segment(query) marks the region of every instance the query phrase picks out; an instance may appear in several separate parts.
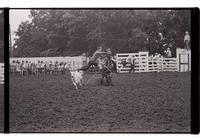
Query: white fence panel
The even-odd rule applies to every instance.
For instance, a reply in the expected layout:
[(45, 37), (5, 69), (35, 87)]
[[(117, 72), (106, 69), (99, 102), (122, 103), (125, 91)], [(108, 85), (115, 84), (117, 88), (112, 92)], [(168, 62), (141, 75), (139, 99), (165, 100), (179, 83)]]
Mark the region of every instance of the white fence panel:
[(180, 49), (178, 47), (177, 52), (177, 57), (175, 58), (165, 58), (163, 57), (155, 59), (156, 58), (150, 58), (148, 52), (130, 53), (121, 53), (117, 54), (117, 69), (119, 73), (125, 73), (129, 72), (130, 68), (130, 65), (127, 61), (127, 63), (124, 67), (122, 63), (122, 62), (127, 60), (130, 57), (135, 56), (136, 60), (135, 61), (135, 72), (151, 72), (170, 71), (178, 71), (180, 72), (191, 71), (191, 52), (190, 50)]
[(149, 65), (148, 63), (149, 70), (147, 71), (152, 72), (157, 72), (162, 71), (162, 58), (158, 58), (160, 59), (149, 59)]
[(162, 71), (178, 71), (178, 65), (177, 58), (163, 58), (162, 67)]
[(130, 64), (128, 64), (125, 66), (123, 66), (122, 61), (126, 61), (128, 57), (133, 57), (134, 55), (137, 59), (139, 57), (139, 53), (118, 53), (120, 54), (116, 54), (116, 59), (117, 59), (116, 63), (117, 67), (117, 71), (120, 73), (127, 73), (130, 69)]
[(118, 72), (121, 73), (125, 73), (129, 72), (130, 68), (130, 64), (128, 62), (124, 67), (122, 63), (124, 62), (122, 61), (127, 61), (127, 59), (131, 57), (135, 57), (136, 58), (135, 63), (135, 72), (148, 72), (148, 52), (140, 52), (138, 53), (120, 53), (116, 54), (117, 58), (117, 64), (116, 62)]

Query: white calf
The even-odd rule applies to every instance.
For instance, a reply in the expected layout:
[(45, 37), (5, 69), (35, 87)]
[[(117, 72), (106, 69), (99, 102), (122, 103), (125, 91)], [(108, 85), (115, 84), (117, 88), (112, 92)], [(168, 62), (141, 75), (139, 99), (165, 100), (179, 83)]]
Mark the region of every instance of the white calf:
[(75, 70), (77, 71), (71, 71), (70, 74), (71, 72), (71, 77), (73, 85), (75, 86), (76, 90), (79, 90), (77, 89), (83, 85), (83, 71), (79, 71)]

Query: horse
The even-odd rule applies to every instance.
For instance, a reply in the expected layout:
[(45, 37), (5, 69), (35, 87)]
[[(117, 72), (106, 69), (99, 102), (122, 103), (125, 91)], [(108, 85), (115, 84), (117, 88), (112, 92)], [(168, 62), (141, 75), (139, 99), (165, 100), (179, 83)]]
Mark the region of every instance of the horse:
[(109, 86), (113, 86), (112, 77), (114, 72), (115, 74), (116, 70), (116, 66), (115, 62), (110, 59), (111, 58), (105, 57), (102, 61), (100, 69), (101, 77), (102, 75), (100, 84), (103, 85), (104, 81), (104, 77), (106, 80), (106, 85)]

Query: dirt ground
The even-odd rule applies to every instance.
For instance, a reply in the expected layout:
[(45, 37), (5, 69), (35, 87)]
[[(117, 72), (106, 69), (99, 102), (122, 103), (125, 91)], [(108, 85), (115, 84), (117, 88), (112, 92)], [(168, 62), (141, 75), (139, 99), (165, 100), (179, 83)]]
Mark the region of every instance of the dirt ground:
[[(190, 101), (191, 92), (190, 83), (190, 73), (161, 72), (159, 73), (145, 73), (123, 74), (118, 74), (114, 75), (113, 80), (114, 86), (99, 86), (100, 75), (96, 75), (90, 82), (77, 92), (71, 82), (69, 75), (55, 75), (51, 76), (41, 75), (37, 77), (31, 76), (19, 77), (21, 76), (10, 76), (10, 131), (13, 132), (190, 132)], [(87, 81), (92, 75), (85, 75), (85, 81)]]
[(3, 132), (4, 130), (4, 85), (0, 85), (0, 132)]

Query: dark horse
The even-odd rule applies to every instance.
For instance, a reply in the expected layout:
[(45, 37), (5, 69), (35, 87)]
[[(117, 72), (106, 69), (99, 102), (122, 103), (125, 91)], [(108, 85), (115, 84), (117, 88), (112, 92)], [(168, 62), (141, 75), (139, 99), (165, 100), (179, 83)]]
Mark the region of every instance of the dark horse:
[(106, 84), (107, 86), (111, 86), (113, 85), (112, 80), (113, 73), (117, 72), (116, 71), (116, 66), (115, 62), (110, 59), (107, 57), (105, 57), (104, 62), (102, 65), (102, 69), (100, 71), (102, 76), (101, 81), (101, 85), (103, 85), (104, 81), (104, 77), (106, 80)]

